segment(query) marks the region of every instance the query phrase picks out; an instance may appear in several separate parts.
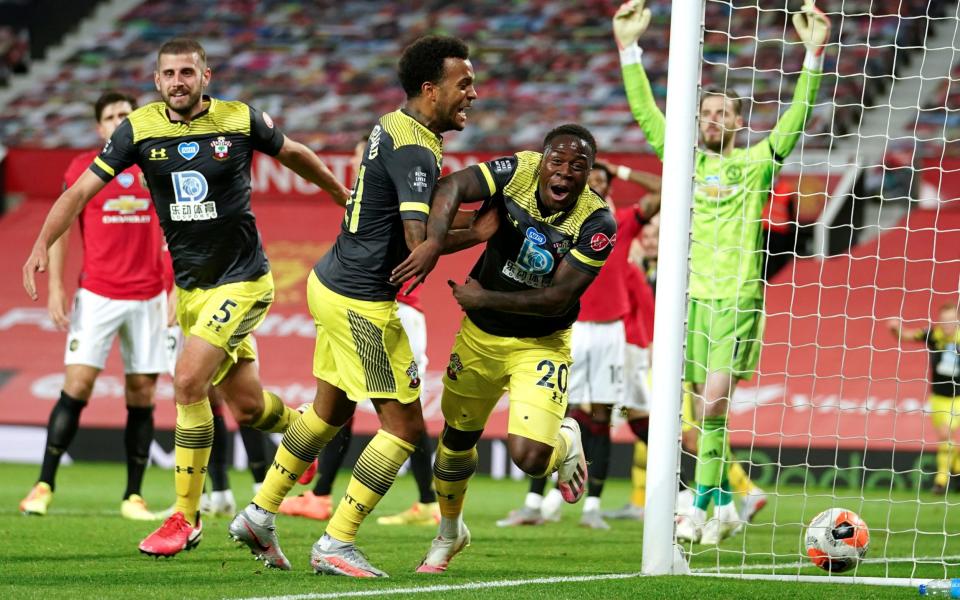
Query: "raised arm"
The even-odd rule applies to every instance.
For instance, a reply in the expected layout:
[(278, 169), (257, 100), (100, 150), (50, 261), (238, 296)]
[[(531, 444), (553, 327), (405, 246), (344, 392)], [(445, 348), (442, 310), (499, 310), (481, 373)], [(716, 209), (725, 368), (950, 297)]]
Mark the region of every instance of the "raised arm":
[(75, 220), (89, 200), (107, 184), (90, 170), (83, 172), (74, 184), (62, 193), (50, 210), (32, 249), (31, 253), (23, 267), (23, 285), (29, 297), (34, 301), (38, 299), (36, 288), (35, 273), (47, 271), (49, 260), (48, 250), (53, 243), (64, 234)]
[(662, 159), (665, 139), (665, 117), (656, 104), (650, 84), (641, 62), (642, 50), (638, 45), (638, 41), (648, 26), (651, 16), (649, 9), (644, 9), (644, 0), (632, 0), (620, 6), (613, 19), (614, 34), (620, 53), (620, 58), (626, 94), (633, 117), (641, 128), (657, 155)]
[(823, 12), (816, 8), (812, 0), (807, 0), (799, 13), (793, 14), (793, 23), (798, 36), (806, 47), (806, 53), (801, 74), (796, 85), (790, 107), (780, 118), (768, 138), (771, 150), (778, 162), (782, 162), (790, 153), (798, 142), (811, 115), (818, 90), (822, 79), (823, 55), (826, 44), (829, 40), (830, 24), (829, 20)]
[(283, 165), (293, 171), (306, 180), (315, 184), (330, 194), (334, 201), (341, 206), (345, 206), (350, 197), (350, 192), (333, 174), (326, 165), (316, 154), (303, 144), (284, 136), (282, 147), (276, 157)]

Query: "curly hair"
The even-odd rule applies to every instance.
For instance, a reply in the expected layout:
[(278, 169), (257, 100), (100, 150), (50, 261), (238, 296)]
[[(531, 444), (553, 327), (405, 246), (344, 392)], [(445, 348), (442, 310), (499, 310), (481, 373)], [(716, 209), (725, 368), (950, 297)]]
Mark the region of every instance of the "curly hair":
[(566, 124), (556, 127), (546, 134), (543, 144), (544, 148), (548, 147), (553, 139), (560, 136), (567, 135), (573, 136), (586, 141), (592, 151), (595, 157), (597, 153), (597, 146), (595, 138), (589, 130), (582, 126), (577, 124)]
[(419, 96), (424, 82), (438, 83), (443, 76), (445, 58), (456, 58), (465, 60), (469, 59), (469, 50), (466, 44), (458, 38), (446, 36), (426, 36), (420, 38), (405, 49), (400, 59), (398, 71), (399, 79), (408, 99)]

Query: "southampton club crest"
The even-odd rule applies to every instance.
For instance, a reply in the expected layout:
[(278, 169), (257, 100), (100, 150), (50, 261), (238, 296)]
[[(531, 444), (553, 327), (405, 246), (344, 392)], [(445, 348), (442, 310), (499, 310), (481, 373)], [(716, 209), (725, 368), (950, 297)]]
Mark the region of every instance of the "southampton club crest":
[(458, 353), (452, 353), (450, 356), (450, 360), (446, 370), (447, 377), (451, 380), (457, 380), (457, 374), (462, 371), (464, 367)]
[(225, 160), (229, 157), (228, 153), (232, 143), (223, 136), (219, 136), (214, 140), (210, 144), (213, 149), (213, 155), (216, 160), (221, 161)]
[(415, 362), (412, 360), (409, 366), (405, 373), (410, 380), (409, 388), (416, 388), (420, 386), (421, 380), (419, 376), (418, 368)]

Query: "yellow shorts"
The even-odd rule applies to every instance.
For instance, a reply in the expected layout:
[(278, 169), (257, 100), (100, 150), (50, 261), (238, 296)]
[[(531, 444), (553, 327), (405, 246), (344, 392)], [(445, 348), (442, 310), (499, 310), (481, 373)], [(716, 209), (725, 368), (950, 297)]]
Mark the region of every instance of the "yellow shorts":
[(396, 301), (366, 301), (349, 298), (334, 292), (321, 283), (312, 270), (308, 276), (307, 289), (308, 306), (315, 322), (317, 333), (313, 365), (313, 376), (345, 391), (350, 399), (357, 402), (367, 399), (394, 399), (405, 404), (418, 401), (420, 393), (420, 377), (407, 336), (399, 318)]
[(960, 397), (949, 397), (935, 394), (931, 394), (930, 399), (931, 419), (934, 425), (938, 427), (948, 427), (951, 431), (960, 428)]
[(510, 401), (508, 433), (551, 445), (555, 444), (566, 408), (571, 359), (570, 330), (566, 329), (541, 338), (518, 338), (494, 336), (483, 331), (465, 316), (451, 352), (450, 360), (443, 382), (442, 410), (447, 424), (462, 431), (481, 431), (504, 391), (508, 392)]
[(219, 384), (233, 366), (241, 359), (255, 360), (257, 356), (254, 344), (249, 335), (264, 319), (274, 299), (274, 283), (270, 272), (256, 280), (231, 283), (208, 289), (177, 290), (177, 318), (181, 328), (189, 336), (196, 336), (225, 351), (228, 355), (213, 378), (213, 385)]
[(694, 397), (689, 384), (683, 383), (683, 389), (681, 419), (681, 431), (684, 432), (691, 430), (700, 425), (696, 419), (696, 413), (694, 405)]

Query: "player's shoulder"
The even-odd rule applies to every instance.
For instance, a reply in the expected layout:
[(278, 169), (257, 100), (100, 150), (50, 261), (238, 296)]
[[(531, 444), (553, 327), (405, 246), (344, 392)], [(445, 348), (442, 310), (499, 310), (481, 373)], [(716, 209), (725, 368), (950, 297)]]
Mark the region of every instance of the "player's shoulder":
[(610, 208), (606, 201), (589, 187), (585, 187), (583, 191), (578, 199), (576, 208), (573, 216), (584, 223), (588, 222), (597, 229), (616, 232), (617, 227), (617, 223), (615, 214)]
[(529, 202), (535, 204), (535, 192), (539, 175), (542, 153), (531, 151), (519, 151), (514, 156), (515, 164), (511, 164), (513, 171), (503, 189), (506, 194), (518, 201), (525, 198)]
[(147, 104), (136, 109), (128, 115), (127, 122), (133, 127), (134, 131), (148, 127), (155, 126), (160, 123), (169, 122), (166, 112), (166, 105), (162, 102), (158, 101)]
[(218, 132), (229, 133), (249, 133), (251, 126), (251, 107), (247, 104), (241, 101), (233, 100), (223, 100), (215, 98), (210, 98), (209, 114), (217, 124)]
[(378, 123), (382, 131), (381, 135), (386, 134), (389, 140), (380, 140), (381, 145), (385, 141), (389, 141), (388, 147), (395, 151), (411, 147), (421, 147), (430, 151), (439, 161), (442, 156), (442, 139), (408, 114), (399, 109), (380, 116)]
[(526, 172), (534, 175), (538, 174), (543, 155), (541, 152), (531, 151), (520, 151), (515, 154), (517, 162), (517, 172)]

